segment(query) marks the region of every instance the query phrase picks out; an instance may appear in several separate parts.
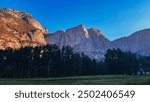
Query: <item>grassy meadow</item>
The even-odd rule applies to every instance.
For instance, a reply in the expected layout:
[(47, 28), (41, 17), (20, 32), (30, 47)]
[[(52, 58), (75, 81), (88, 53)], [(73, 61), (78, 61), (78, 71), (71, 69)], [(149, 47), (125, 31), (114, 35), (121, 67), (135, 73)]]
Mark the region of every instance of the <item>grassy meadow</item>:
[(0, 81), (0, 85), (150, 85), (150, 76), (144, 76), (140, 75), (135, 76), (121, 75), (99, 75), (95, 76), (84, 76), (70, 77), (54, 78), (37, 78), (21, 79), (5, 79), (1, 78)]

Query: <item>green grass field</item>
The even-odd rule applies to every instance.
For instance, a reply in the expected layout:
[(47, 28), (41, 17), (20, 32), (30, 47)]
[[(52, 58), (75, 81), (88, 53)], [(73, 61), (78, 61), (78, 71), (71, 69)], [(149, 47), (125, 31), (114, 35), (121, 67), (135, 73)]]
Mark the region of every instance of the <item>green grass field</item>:
[(133, 76), (117, 75), (102, 75), (104, 76), (100, 75), (102, 76), (88, 76), (72, 77), (56, 78), (41, 78), (25, 79), (0, 79), (0, 85), (150, 85), (150, 76)]

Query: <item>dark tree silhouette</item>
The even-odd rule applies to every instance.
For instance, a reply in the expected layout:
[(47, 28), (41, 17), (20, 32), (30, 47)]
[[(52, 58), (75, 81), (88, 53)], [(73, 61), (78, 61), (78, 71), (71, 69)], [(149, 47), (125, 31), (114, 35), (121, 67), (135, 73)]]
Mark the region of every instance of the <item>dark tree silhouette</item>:
[(58, 46), (54, 45), (45, 45), (47, 46), (27, 47), (26, 47), (18, 49), (12, 50), (14, 49), (9, 48), (5, 50), (0, 50), (0, 77), (3, 78), (25, 78), (46, 77), (62, 77), (71, 76), (92, 75), (96, 75), (113, 74), (111, 75), (120, 74), (136, 74), (139, 67), (142, 65), (142, 67), (146, 69), (150, 69), (150, 57), (138, 56), (137, 55), (130, 52), (124, 52), (119, 49), (106, 50), (108, 51), (105, 55), (105, 60), (100, 61), (94, 60), (96, 59), (91, 59), (86, 55), (83, 53), (75, 53), (71, 47), (67, 46), (66, 47), (64, 46), (61, 50)]

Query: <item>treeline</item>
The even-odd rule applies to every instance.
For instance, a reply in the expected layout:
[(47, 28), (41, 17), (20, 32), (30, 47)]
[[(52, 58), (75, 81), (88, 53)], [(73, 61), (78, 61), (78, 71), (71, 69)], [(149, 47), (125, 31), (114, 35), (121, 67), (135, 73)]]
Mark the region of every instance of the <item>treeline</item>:
[(0, 53), (0, 77), (7, 77), (16, 78), (14, 77), (22, 78), (41, 77), (61, 77), (70, 76), (87, 75), (91, 75), (100, 74), (100, 68), (101, 68), (96, 62), (96, 60), (91, 60), (89, 57), (82, 53), (83, 54), (74, 53), (72, 48), (71, 48), (68, 46), (61, 49), (55, 45), (46, 45), (48, 46), (32, 47), (28, 47), (22, 48), (15, 50), (11, 49), (1, 50)]
[(100, 62), (95, 60), (96, 59), (91, 59), (83, 53), (74, 53), (72, 48), (68, 46), (64, 47), (60, 50), (59, 47), (55, 45), (47, 45), (45, 46), (31, 47), (27, 47), (14, 50), (9, 48), (5, 50), (0, 50), (0, 77), (7, 78), (25, 78), (46, 77), (60, 77), (73, 76), (90, 75), (119, 74), (136, 74), (141, 65), (143, 66), (150, 67), (150, 57), (137, 57), (137, 55), (129, 52), (122, 52), (122, 51), (118, 49), (108, 50), (106, 54), (105, 55), (105, 59)]

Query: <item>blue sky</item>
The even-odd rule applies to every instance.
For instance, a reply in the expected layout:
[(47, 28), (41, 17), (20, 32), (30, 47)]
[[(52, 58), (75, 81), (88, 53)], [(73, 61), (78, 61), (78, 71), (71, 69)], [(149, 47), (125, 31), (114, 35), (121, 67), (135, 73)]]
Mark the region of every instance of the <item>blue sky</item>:
[(146, 28), (150, 28), (150, 0), (0, 0), (0, 8), (10, 8), (19, 10), (27, 12), (32, 14), (34, 18), (35, 18), (44, 26), (48, 28), (50, 32), (54, 32), (58, 30), (65, 30), (72, 27), (82, 24), (86, 25), (88, 28), (92, 27), (97, 28), (103, 31), (104, 34), (108, 39), (113, 40), (120, 37), (127, 36), (138, 30)]

